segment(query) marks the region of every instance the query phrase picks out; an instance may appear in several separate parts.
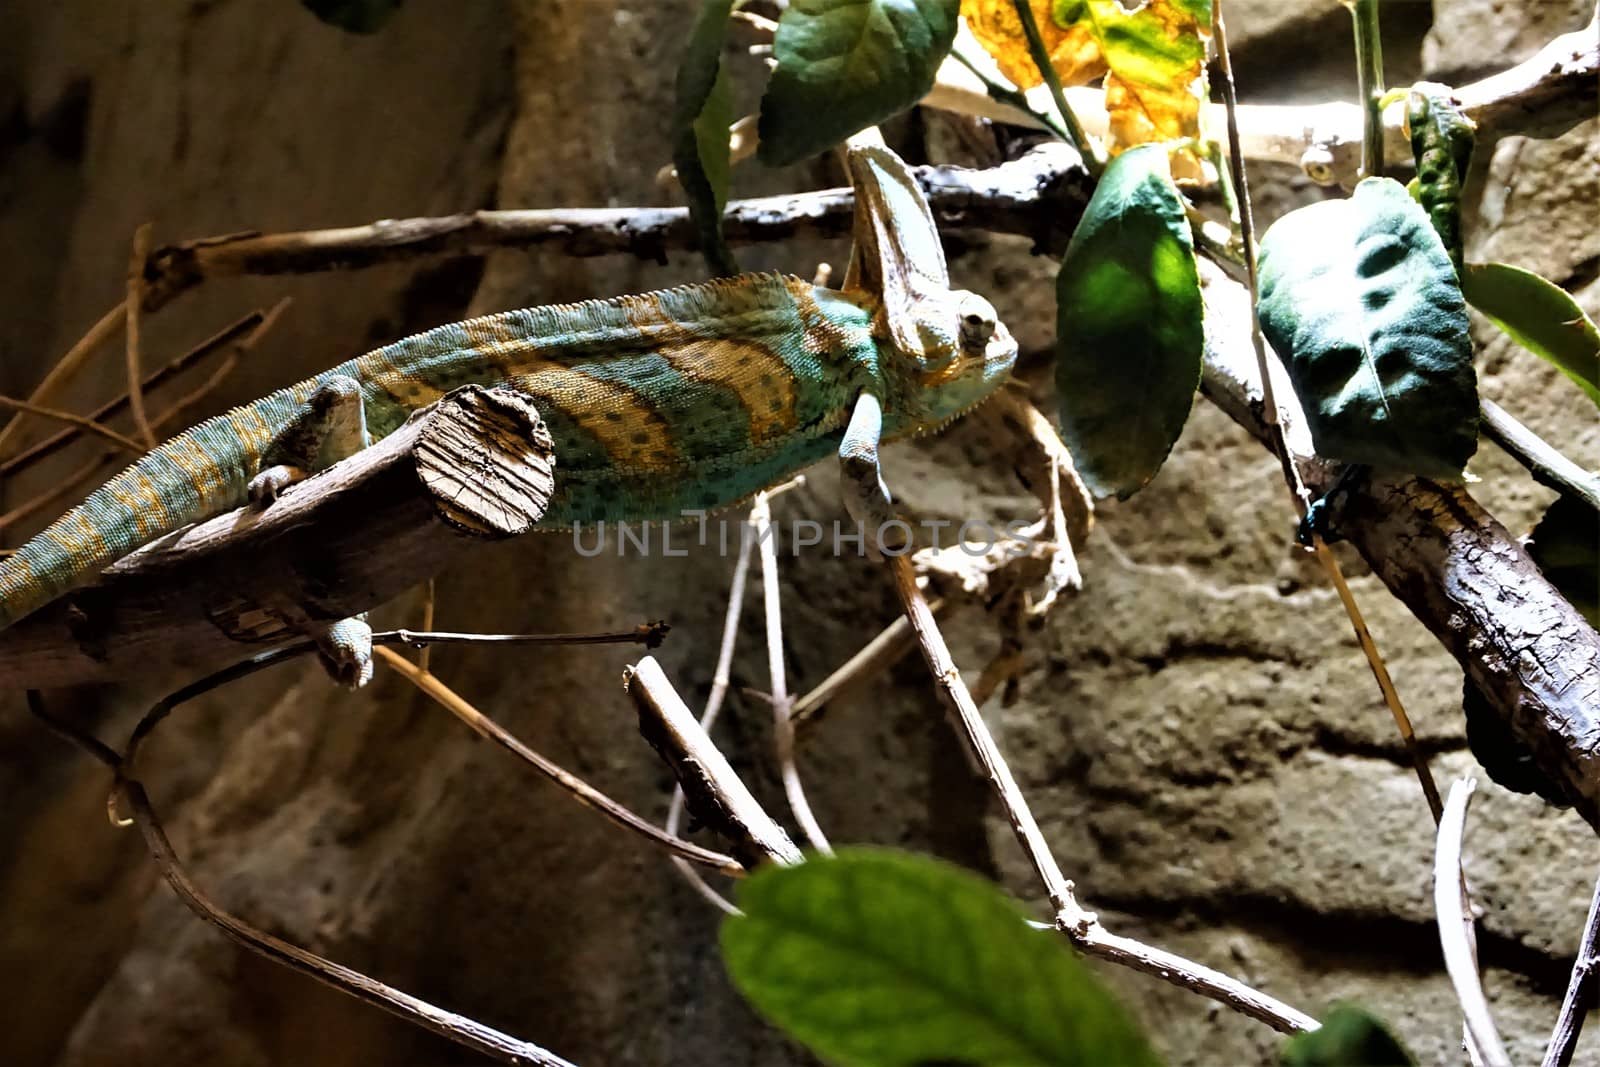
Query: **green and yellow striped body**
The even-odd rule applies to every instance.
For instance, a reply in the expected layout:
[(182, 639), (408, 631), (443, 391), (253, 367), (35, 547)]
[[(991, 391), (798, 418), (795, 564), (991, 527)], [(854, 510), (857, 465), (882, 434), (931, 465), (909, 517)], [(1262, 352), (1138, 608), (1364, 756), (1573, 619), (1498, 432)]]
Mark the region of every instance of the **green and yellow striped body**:
[(974, 355), (959, 352), (939, 365), (897, 351), (870, 299), (774, 275), (748, 276), (605, 301), (518, 310), (439, 327), (354, 359), (313, 378), (198, 425), (149, 453), (0, 564), (0, 627), (8, 625), (75, 586), (127, 553), (179, 528), (244, 503), (250, 480), (269, 462), (272, 442), (304, 416), (310, 396), (335, 377), (358, 382), (368, 430), (375, 439), (394, 431), (414, 412), (461, 385), (509, 383), (531, 394), (556, 443), (556, 492), (540, 527), (549, 529), (599, 521), (667, 519), (736, 502), (839, 449), (853, 405), (866, 392), (882, 404), (884, 438), (932, 429), (982, 400), (1008, 375), (1016, 346), (998, 343)]

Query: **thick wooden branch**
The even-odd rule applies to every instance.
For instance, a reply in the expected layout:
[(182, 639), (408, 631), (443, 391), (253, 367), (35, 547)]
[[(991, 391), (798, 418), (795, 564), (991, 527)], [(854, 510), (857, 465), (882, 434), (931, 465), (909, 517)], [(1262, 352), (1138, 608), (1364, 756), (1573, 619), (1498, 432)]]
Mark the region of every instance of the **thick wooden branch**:
[[(1376, 574), (1451, 653), (1517, 737), (1532, 749), (1542, 770), (1559, 783), (1582, 816), (1600, 830), (1600, 636), (1542, 574), (1516, 539), (1462, 488), (1418, 479), (1371, 478), (1354, 485), (1340, 514), (1339, 527)], [(1268, 440), (1250, 335), (1248, 294), (1216, 268), (1205, 264), (1207, 350), (1202, 387), (1203, 393), (1265, 444)], [(1308, 487), (1319, 494), (1330, 488), (1333, 471), (1314, 461), (1292, 388), (1283, 380), (1274, 391), (1285, 412), (1291, 450), (1297, 452)]]
[(528, 398), (509, 389), (461, 389), (371, 448), (290, 489), (264, 511), (247, 507), (211, 519), (128, 556), (94, 582), (0, 633), (0, 688), (39, 688), (137, 677), (167, 667), (201, 671), (222, 666), (298, 636), (298, 625), (352, 616), (382, 603), (433, 574), (477, 544), (527, 532), (542, 514), (553, 488), (553, 443)]

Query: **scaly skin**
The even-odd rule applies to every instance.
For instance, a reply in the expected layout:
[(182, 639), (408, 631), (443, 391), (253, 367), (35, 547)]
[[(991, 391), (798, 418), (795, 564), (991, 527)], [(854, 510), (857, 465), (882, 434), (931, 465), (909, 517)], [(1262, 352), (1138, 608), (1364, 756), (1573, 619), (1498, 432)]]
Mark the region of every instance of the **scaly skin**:
[[(936, 311), (935, 339), (949, 351), (944, 362), (906, 355), (895, 346), (876, 301), (861, 293), (839, 293), (773, 274), (744, 277), (611, 300), (519, 310), (451, 324), (394, 343), (204, 423), (159, 446), (0, 564), (0, 629), (90, 578), (123, 555), (174, 530), (245, 503), (249, 483), (271, 460), (271, 443), (305, 416), (308, 400), (318, 388), (341, 376), (359, 383), (368, 431), (377, 440), (398, 428), (409, 415), (461, 385), (509, 383), (531, 394), (556, 443), (556, 490), (540, 528), (551, 529), (602, 520), (668, 519), (737, 502), (834, 452), (861, 452), (876, 473), (876, 440), (932, 430), (984, 399), (1008, 375), (1017, 349), (1001, 325), (965, 348), (957, 344), (959, 293)], [(866, 441), (845, 442), (853, 408), (864, 394), (881, 404), (881, 425), (867, 424)]]

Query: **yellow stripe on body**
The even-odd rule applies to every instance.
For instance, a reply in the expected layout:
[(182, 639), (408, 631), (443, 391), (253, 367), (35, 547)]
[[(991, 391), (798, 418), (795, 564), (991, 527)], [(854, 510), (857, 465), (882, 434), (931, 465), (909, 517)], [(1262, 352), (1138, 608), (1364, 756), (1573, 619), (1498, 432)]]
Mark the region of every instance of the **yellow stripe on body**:
[(507, 380), (514, 380), (518, 388), (545, 399), (578, 424), (604, 449), (612, 465), (620, 471), (646, 473), (676, 470), (683, 466), (666, 420), (631, 389), (538, 354), (538, 348), (503, 319), (492, 317), (466, 322), (466, 333), (475, 350)]
[(791, 433), (798, 424), (796, 387), (793, 374), (787, 363), (768, 346), (748, 338), (724, 337), (703, 337), (668, 315), (657, 300), (633, 299), (626, 306), (629, 321), (633, 323), (646, 347), (652, 349), (685, 377), (726, 388), (735, 394), (750, 419), (748, 438), (752, 445), (759, 445)]

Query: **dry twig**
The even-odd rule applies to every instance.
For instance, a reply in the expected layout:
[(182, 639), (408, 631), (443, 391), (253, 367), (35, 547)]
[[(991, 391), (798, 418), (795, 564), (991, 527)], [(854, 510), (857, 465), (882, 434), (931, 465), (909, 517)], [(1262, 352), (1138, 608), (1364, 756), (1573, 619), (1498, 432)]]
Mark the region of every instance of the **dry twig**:
[(570, 794), (579, 803), (673, 854), (675, 858), (707, 866), (729, 875), (742, 875), (745, 868), (731, 857), (688, 842), (658, 828), (591, 785), (530, 749), (507, 730), (451, 689), (440, 679), (389, 648), (377, 646), (373, 654), (479, 735), (502, 746), (549, 780)]
[[(61, 357), (27, 399), (33, 404), (44, 405), (66, 386), (87, 363), (90, 356), (113, 337), (125, 323), (125, 309), (123, 303), (119, 303), (101, 317), (78, 342)], [(0, 456), (7, 455), (23, 423), (20, 416), (0, 427)]]
[(124, 435), (89, 418), (70, 412), (42, 406), (35, 403), (0, 395), (0, 408), (6, 408), (64, 423), (73, 426), (111, 442), (135, 457), (143, 455), (146, 450), (144, 446)]
[(1586, 1018), (1596, 999), (1596, 984), (1600, 977), (1600, 880), (1597, 880), (1570, 978), (1551, 1039), (1542, 1062), (1542, 1067), (1569, 1067)]
[(142, 389), (141, 319), (143, 312), (145, 285), (144, 270), (149, 257), (152, 242), (153, 224), (146, 221), (135, 230), (127, 278), (127, 296), (124, 303), (126, 313), (125, 346), (127, 385), (130, 413), (135, 427), (147, 448), (154, 448), (157, 440), (146, 414)]
[(1444, 959), (1466, 1022), (1467, 1039), (1488, 1067), (1510, 1067), (1510, 1062), (1495, 1027), (1482, 987), (1478, 967), (1474, 927), (1463, 869), (1461, 852), (1466, 812), (1475, 783), (1470, 777), (1454, 782), (1438, 826), (1434, 876), (1434, 900)]
[(897, 593), (939, 688), (956, 713), (961, 733), (1002, 805), (1003, 811), (1044, 885), (1056, 915), (1055, 924), (1080, 951), (1159, 978), (1210, 998), (1287, 1034), (1317, 1028), (1317, 1022), (1309, 1016), (1226, 975), (1176, 955), (1106, 931), (1095, 913), (1085, 910), (1076, 899), (1073, 883), (1064, 878), (993, 738), (966, 689), (916, 581), (916, 576), (909, 560), (901, 555), (890, 560)]
[(831, 854), (832, 850), (809, 805), (798, 770), (795, 755), (795, 730), (791, 719), (792, 701), (787, 690), (776, 545), (768, 497), (786, 487), (757, 494), (750, 510), (750, 519), (761, 560), (764, 614), (776, 753), (781, 778), (791, 811), (810, 847), (823, 854)]

